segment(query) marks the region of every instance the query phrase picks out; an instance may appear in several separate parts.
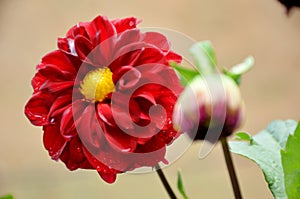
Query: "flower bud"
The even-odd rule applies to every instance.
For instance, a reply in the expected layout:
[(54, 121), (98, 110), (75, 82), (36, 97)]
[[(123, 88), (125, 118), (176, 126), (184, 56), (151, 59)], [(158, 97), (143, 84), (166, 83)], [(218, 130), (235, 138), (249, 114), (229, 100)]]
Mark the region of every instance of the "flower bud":
[(208, 132), (212, 132), (214, 136), (208, 136), (208, 142), (210, 137), (217, 137), (216, 140), (221, 137), (229, 136), (235, 129), (239, 127), (242, 121), (244, 105), (241, 96), (240, 90), (237, 84), (229, 77), (223, 74), (214, 74), (207, 76), (196, 76), (185, 89), (179, 98), (175, 106), (173, 117), (174, 128), (179, 131), (187, 133), (192, 139), (203, 140), (206, 136)]

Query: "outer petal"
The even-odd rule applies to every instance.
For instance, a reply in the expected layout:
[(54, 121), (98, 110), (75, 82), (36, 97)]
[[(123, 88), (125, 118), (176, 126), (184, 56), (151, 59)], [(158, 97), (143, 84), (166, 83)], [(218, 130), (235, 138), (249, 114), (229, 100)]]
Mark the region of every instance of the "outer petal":
[(46, 92), (53, 93), (71, 90), (74, 85), (74, 83), (73, 81), (69, 81), (55, 82), (49, 81), (47, 80), (44, 84), (40, 86), (40, 90)]
[(51, 52), (46, 55), (43, 57), (41, 63), (43, 64), (39, 64), (37, 67), (38, 70), (43, 68), (48, 66), (49, 65), (57, 67), (57, 69), (61, 70), (62, 71), (66, 71), (75, 74), (79, 63), (75, 61), (75, 58), (72, 58), (66, 54), (59, 50), (58, 50)]
[(49, 111), (48, 117), (50, 118), (54, 118), (62, 115), (62, 114), (65, 110), (67, 108), (71, 105), (72, 101), (72, 97), (71, 93), (69, 94), (63, 95), (58, 97), (53, 103)]
[(120, 33), (130, 29), (136, 28), (136, 25), (141, 22), (141, 21), (134, 17), (127, 17), (129, 18), (117, 19), (113, 20), (112, 22), (116, 29), (117, 33)]
[[(70, 28), (66, 34), (66, 37), (69, 38), (73, 39), (74, 37), (78, 35), (82, 35), (88, 37), (87, 33), (86, 32), (85, 27), (86, 27), (91, 23), (89, 22), (79, 22), (79, 23)], [(84, 29), (84, 32), (81, 30)], [(79, 30), (76, 29), (81, 29)]]
[(134, 66), (139, 66), (144, 64), (153, 63), (157, 64), (160, 63), (165, 64), (165, 57), (160, 49), (156, 48), (144, 48), (142, 51), (142, 52), (137, 60), (134, 64)]
[(46, 93), (40, 92), (36, 92), (27, 103), (25, 107), (25, 113), (27, 117), (33, 125), (41, 126), (48, 125), (49, 123), (48, 118), (48, 114), (51, 106), (54, 101), (55, 97), (53, 95)]
[(58, 160), (67, 142), (60, 134), (59, 128), (59, 124), (55, 124), (57, 125), (48, 125), (43, 127), (44, 132), (43, 139), (44, 145), (47, 150), (48, 150), (49, 154), (53, 160)]
[(86, 30), (88, 34), (93, 45), (96, 46), (100, 43), (114, 35), (116, 32), (115, 28), (111, 22), (104, 16), (97, 16), (86, 28)]
[(41, 64), (37, 67), (39, 67), (39, 73), (45, 77), (47, 77), (47, 80), (56, 81), (69, 81), (74, 79), (75, 77), (75, 72), (73, 68), (72, 71), (67, 71), (60, 68), (62, 66), (58, 66), (50, 64)]
[(110, 168), (102, 163), (98, 160), (92, 155), (90, 153), (87, 149), (83, 148), (83, 151), (89, 162), (98, 172), (101, 178), (108, 183), (114, 183), (116, 179), (116, 174), (120, 172), (112, 168)]
[(139, 156), (138, 160), (136, 161), (137, 167), (142, 166), (149, 166), (153, 167), (157, 165), (160, 161), (165, 161), (165, 158), (164, 158), (166, 151), (166, 143), (161, 139), (157, 136), (154, 136), (153, 138), (146, 143), (138, 146), (135, 152), (138, 153), (142, 154), (144, 153), (145, 158), (142, 157), (144, 156)]
[(90, 41), (86, 38), (82, 36), (77, 36), (74, 41), (74, 48), (76, 53), (80, 59), (86, 62), (91, 63), (90, 58), (88, 56), (90, 52), (91, 52), (94, 47)]
[(151, 44), (160, 49), (164, 51), (169, 51), (170, 47), (170, 43), (169, 42), (165, 36), (157, 32), (148, 32), (144, 34), (144, 36), (143, 41), (147, 43)]
[(104, 131), (106, 139), (110, 144), (111, 146), (116, 148), (116, 150), (125, 151), (127, 152), (134, 151), (136, 147), (137, 143), (135, 138), (129, 135), (128, 134), (117, 127), (106, 126)]
[(60, 157), (60, 158), (66, 165), (68, 169), (73, 170), (80, 168), (85, 169), (91, 169), (93, 168), (88, 161), (83, 151), (83, 147), (81, 142), (78, 136), (73, 138), (72, 138), (70, 142), (66, 145), (64, 150)]
[(169, 51), (166, 56), (166, 58), (168, 62), (171, 61), (178, 62), (176, 63), (181, 63), (182, 59), (182, 57), (174, 52), (173, 51)]
[(66, 108), (62, 115), (60, 129), (61, 134), (65, 136), (64, 137), (69, 139), (73, 137), (75, 135), (76, 131), (75, 122), (74, 124), (73, 115), (72, 107), (71, 105), (67, 108)]
[(31, 84), (34, 90), (34, 93), (38, 92), (40, 88), (41, 85), (45, 83), (46, 80), (47, 82), (47, 80), (41, 73), (37, 72), (34, 76), (31, 81)]

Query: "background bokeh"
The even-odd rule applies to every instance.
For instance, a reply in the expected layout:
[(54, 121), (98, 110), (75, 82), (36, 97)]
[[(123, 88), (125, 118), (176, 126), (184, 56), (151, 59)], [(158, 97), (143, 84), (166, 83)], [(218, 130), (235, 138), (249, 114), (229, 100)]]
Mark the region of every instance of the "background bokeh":
[[(0, 0), (0, 119), (0, 196), (11, 192), (19, 199), (42, 199), (117, 198), (168, 198), (156, 174), (136, 175), (120, 174), (116, 183), (112, 185), (105, 184), (94, 171), (68, 171), (62, 163), (52, 161), (43, 147), (41, 129), (30, 125), (23, 113), (24, 105), (32, 92), (30, 81), (34, 74), (36, 65), (44, 54), (55, 49), (57, 37), (63, 37), (68, 28), (80, 21), (89, 21), (99, 14), (106, 15), (111, 19), (134, 15), (143, 20), (139, 27), (164, 27), (182, 32), (197, 40), (211, 40), (217, 53), (220, 66), (230, 67), (242, 60), (249, 54), (254, 55), (256, 62), (254, 69), (244, 76), (241, 86), (247, 109), (247, 118), (241, 130), (254, 134), (265, 127), (273, 119), (299, 119), (300, 103), (299, 105), (300, 91), (299, 77), (300, 69), (300, 10), (292, 10), (290, 17), (286, 17), (284, 8), (274, 0), (177, 0), (153, 0), (149, 1), (131, 0), (90, 0), (82, 1), (76, 0), (50, 1), (28, 0)], [(177, 161), (165, 171), (173, 187), (176, 187), (176, 169), (181, 168), (187, 191), (191, 198), (234, 198), (220, 145), (216, 147), (207, 158), (200, 160), (196, 157), (201, 143), (196, 143)], [(259, 168), (249, 160), (234, 155), (234, 159), (244, 198), (272, 198)]]

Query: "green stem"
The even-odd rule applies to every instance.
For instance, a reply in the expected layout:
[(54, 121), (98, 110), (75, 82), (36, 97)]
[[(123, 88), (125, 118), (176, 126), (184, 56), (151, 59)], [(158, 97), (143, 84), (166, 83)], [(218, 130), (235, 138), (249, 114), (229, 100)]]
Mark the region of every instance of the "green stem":
[(162, 170), (158, 164), (156, 167), (156, 171), (162, 183), (168, 194), (171, 199), (177, 199), (177, 198), (171, 187), (168, 182)]
[(228, 143), (226, 138), (221, 138), (221, 141), (224, 154), (227, 167), (230, 177), (233, 190), (234, 191), (235, 199), (242, 199), (242, 197), (238, 181), (236, 173), (234, 167), (230, 151), (229, 152), (229, 148)]

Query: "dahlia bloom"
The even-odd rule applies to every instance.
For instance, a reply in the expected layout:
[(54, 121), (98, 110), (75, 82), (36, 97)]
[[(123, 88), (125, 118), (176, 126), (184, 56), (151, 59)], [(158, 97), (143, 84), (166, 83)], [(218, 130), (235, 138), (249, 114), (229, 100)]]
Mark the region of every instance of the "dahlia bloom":
[(81, 22), (74, 26), (67, 32), (66, 37), (58, 39), (58, 49), (44, 56), (36, 68), (37, 72), (32, 80), (33, 94), (25, 106), (25, 114), (33, 125), (44, 127), (43, 142), (53, 160), (62, 160), (69, 170), (82, 169), (95, 169), (106, 182), (113, 183), (116, 179), (116, 174), (136, 169), (144, 166), (153, 167), (160, 162), (168, 162), (165, 158), (166, 146), (172, 143), (180, 134), (173, 129), (172, 117), (174, 106), (178, 96), (182, 90), (180, 83), (174, 71), (169, 65), (170, 61), (181, 62), (181, 57), (170, 50), (170, 45), (166, 37), (159, 33), (153, 32), (142, 33), (136, 26), (140, 21), (133, 17), (109, 21), (105, 16), (99, 16), (90, 22)]
[[(205, 139), (208, 141), (214, 142), (220, 138), (230, 136), (234, 130), (240, 126), (242, 122), (244, 114), (244, 105), (239, 87), (233, 79), (223, 74), (216, 74), (218, 73), (205, 76), (196, 76), (185, 89), (180, 96), (175, 106), (173, 122), (175, 128), (179, 131), (186, 132), (192, 139), (199, 140)], [(205, 136), (209, 133), (213, 133), (207, 137)]]

